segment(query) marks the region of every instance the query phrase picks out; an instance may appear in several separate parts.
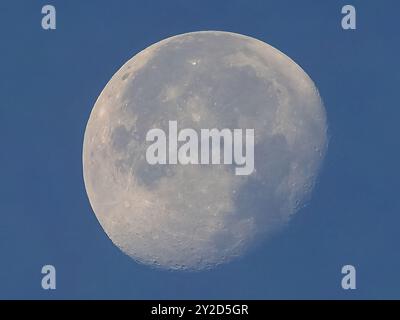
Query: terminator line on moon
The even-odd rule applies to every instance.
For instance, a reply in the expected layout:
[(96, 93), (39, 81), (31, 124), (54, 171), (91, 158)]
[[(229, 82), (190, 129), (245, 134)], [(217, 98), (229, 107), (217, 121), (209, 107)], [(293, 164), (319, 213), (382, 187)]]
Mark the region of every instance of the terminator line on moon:
[[(327, 147), (327, 128), (325, 110), (315, 85), (303, 70), (288, 57), (268, 44), (247, 36), (225, 32), (205, 31), (174, 36), (152, 45), (132, 58), (113, 76), (100, 95), (92, 111), (85, 133), (83, 151), (84, 182), (91, 205), (103, 229), (116, 246), (138, 262), (161, 268), (183, 270), (198, 270), (212, 268), (241, 255), (259, 239), (267, 238), (289, 222), (290, 218), (310, 196)], [(179, 128), (192, 128), (198, 131), (204, 128), (255, 129), (254, 153), (255, 169), (250, 175), (234, 175), (233, 165), (151, 165), (146, 160), (146, 150), (150, 143), (145, 140), (149, 129), (160, 128), (168, 133), (168, 122), (177, 121)]]

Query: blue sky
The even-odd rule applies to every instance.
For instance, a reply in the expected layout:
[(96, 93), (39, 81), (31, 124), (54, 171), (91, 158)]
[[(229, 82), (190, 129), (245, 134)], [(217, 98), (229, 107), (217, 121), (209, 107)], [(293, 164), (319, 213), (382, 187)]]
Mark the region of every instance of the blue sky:
[[(398, 137), (400, 67), (398, 61), (400, 50), (398, 16), (400, 5), (397, 1), (114, 1), (26, 1), (0, 2), (0, 91), (2, 99), (0, 106), (0, 252), (0, 298), (62, 299), (67, 298), (156, 299), (222, 298), (227, 299), (327, 298), (342, 299), (367, 298), (400, 298), (400, 232), (399, 168), (400, 156)], [(82, 178), (82, 145), (85, 126), (96, 98), (110, 78), (124, 62), (149, 45), (169, 36), (197, 30), (216, 30), (236, 32), (254, 37), (273, 45), (297, 62), (315, 82), (325, 103), (329, 123), (330, 143), (325, 163), (311, 201), (295, 217), (283, 232), (238, 260), (212, 271), (193, 273), (178, 273), (155, 270), (135, 263), (116, 248), (102, 230), (88, 202)], [(57, 31), (41, 30), (41, 6), (52, 3), (57, 8)], [(44, 291), (41, 287), (41, 266), (52, 263), (57, 269), (57, 291)], [(341, 7), (349, 2), (357, 8), (357, 30), (345, 31), (341, 28)], [(357, 290), (344, 291), (341, 287), (341, 266), (351, 264), (357, 268)]]

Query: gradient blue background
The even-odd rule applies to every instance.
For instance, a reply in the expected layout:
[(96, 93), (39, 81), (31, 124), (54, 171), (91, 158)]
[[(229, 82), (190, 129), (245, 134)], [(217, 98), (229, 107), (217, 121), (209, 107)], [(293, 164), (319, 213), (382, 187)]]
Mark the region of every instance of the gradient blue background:
[[(159, 299), (185, 298), (264, 299), (289, 298), (345, 299), (362, 298), (400, 298), (400, 274), (399, 127), (400, 48), (398, 15), (400, 5), (399, 1), (204, 1), (27, 1), (1, 1), (0, 6), (0, 272), (0, 298), (36, 298), (41, 299), (86, 298)], [(330, 143), (324, 167), (310, 203), (296, 215), (287, 229), (268, 242), (236, 261), (212, 271), (193, 273), (178, 273), (155, 270), (137, 264), (118, 250), (106, 236), (91, 210), (83, 184), (81, 160), (83, 134), (92, 106), (106, 83), (122, 64), (142, 49), (166, 37), (195, 30), (219, 30), (236, 32), (254, 37), (273, 45), (297, 62), (314, 80), (326, 105), (330, 134)], [(357, 8), (357, 31), (344, 31), (341, 27), (341, 7), (349, 2)], [(52, 3), (57, 8), (57, 31), (41, 30), (41, 6)], [(57, 291), (41, 290), (41, 266), (52, 263), (57, 269)], [(357, 269), (357, 290), (341, 290), (341, 266), (352, 263)]]

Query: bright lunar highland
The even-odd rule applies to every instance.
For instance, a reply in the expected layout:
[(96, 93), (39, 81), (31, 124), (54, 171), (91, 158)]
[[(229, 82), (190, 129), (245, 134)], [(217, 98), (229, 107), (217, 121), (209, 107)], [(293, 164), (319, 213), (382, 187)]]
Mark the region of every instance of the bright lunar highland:
[[(260, 239), (264, 240), (282, 228), (310, 197), (327, 147), (327, 127), (325, 110), (315, 85), (302, 68), (280, 51), (265, 43), (250, 37), (226, 32), (205, 31), (174, 36), (150, 46), (125, 63), (112, 78), (101, 93), (93, 109), (85, 132), (83, 150), (83, 168), (85, 185), (91, 205), (103, 229), (115, 245), (138, 262), (161, 268), (180, 270), (199, 270), (212, 268), (242, 255), (249, 247)], [(191, 128), (198, 132), (202, 129), (254, 129), (254, 170), (248, 175), (235, 175), (235, 164), (149, 164), (146, 160), (146, 151), (151, 143), (145, 139), (148, 131), (157, 128), (168, 132), (169, 121), (176, 121), (178, 129)]]

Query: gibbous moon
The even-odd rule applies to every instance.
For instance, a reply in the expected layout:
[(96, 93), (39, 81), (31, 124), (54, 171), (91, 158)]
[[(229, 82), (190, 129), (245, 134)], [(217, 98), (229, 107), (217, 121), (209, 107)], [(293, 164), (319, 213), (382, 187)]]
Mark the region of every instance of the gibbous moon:
[[(232, 33), (208, 31), (183, 34), (163, 40), (145, 49), (126, 62), (112, 78), (101, 93), (93, 109), (85, 132), (83, 150), (83, 168), (85, 185), (90, 202), (99, 222), (108, 236), (117, 247), (136, 261), (156, 267), (179, 270), (199, 270), (212, 268), (242, 255), (249, 247), (260, 239), (266, 239), (287, 224), (293, 215), (309, 198), (327, 147), (327, 125), (324, 107), (314, 83), (296, 63), (280, 51), (265, 43), (250, 37)], [(145, 140), (148, 130), (159, 128), (168, 133), (169, 121), (176, 121), (179, 129), (192, 128), (198, 132), (202, 129), (254, 129), (254, 171), (248, 175), (234, 175), (235, 164), (148, 164), (145, 153), (151, 143)]]

